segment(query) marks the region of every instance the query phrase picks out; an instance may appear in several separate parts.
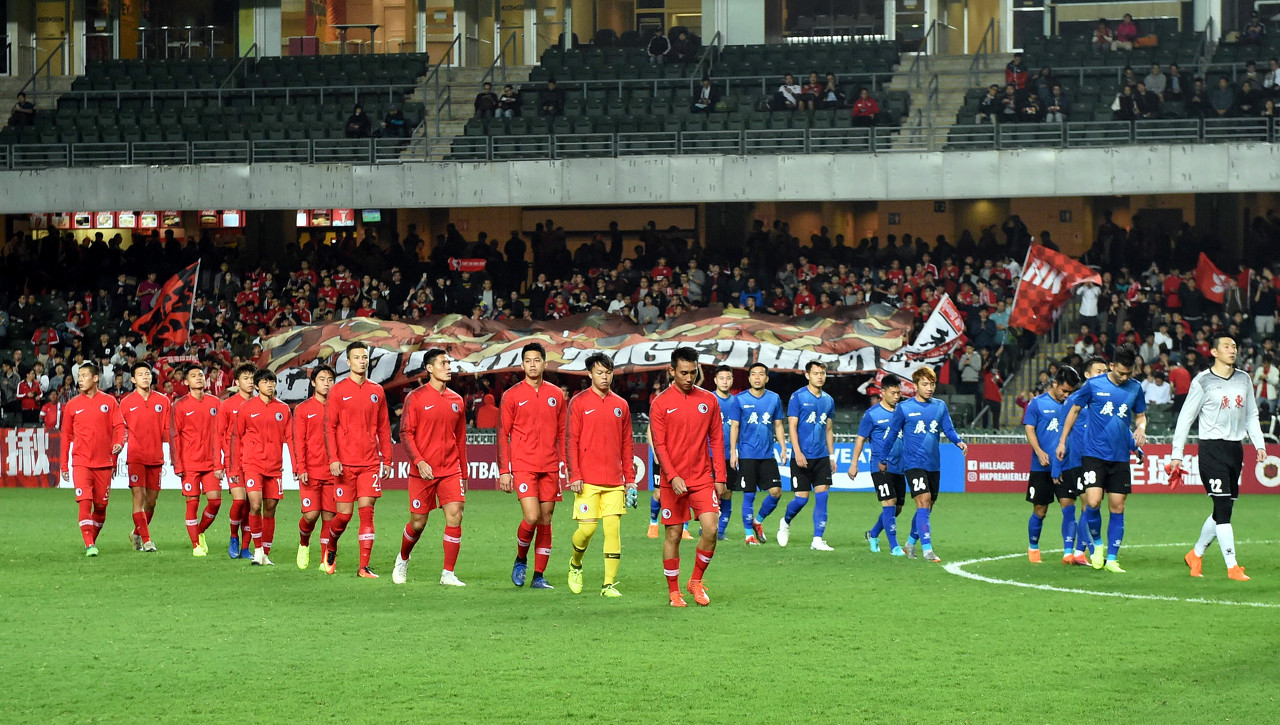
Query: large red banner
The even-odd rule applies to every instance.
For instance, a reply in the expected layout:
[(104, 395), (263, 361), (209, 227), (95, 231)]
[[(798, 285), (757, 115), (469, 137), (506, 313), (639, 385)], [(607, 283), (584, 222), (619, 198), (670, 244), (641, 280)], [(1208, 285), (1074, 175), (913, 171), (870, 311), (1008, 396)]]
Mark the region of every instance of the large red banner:
[(0, 429), (0, 487), (53, 487), (57, 485), (57, 459), (59, 452), (56, 436), (50, 436), (48, 430), (41, 428), (18, 428), (14, 429)]
[(1039, 245), (1034, 245), (1028, 250), (1019, 284), (1016, 289), (1009, 324), (1042, 335), (1051, 329), (1063, 306), (1072, 293), (1073, 288), (1086, 282), (1101, 285), (1100, 275), (1077, 260)]

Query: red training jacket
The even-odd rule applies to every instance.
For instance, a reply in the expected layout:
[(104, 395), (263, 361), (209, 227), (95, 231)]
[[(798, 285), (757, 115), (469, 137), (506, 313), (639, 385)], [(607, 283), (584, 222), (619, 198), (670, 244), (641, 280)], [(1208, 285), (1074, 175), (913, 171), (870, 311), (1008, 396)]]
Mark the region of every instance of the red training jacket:
[(429, 465), (436, 479), (459, 474), (465, 480), (468, 476), (468, 462), (466, 454), (466, 427), (464, 402), (460, 395), (446, 387), (438, 392), (429, 384), (409, 393), (405, 398), (401, 423), (401, 439), (410, 456), (410, 476), (418, 477), (417, 464), (423, 460)]
[(326, 445), (330, 461), (353, 466), (371, 466), (391, 462), (391, 442), (389, 418), (384, 390), (380, 385), (366, 379), (364, 383), (358, 384), (348, 377), (333, 386), (328, 397), (325, 429)]
[(116, 464), (111, 450), (114, 445), (123, 445), (125, 438), (125, 426), (115, 398), (98, 390), (92, 397), (82, 394), (75, 396), (68, 402), (64, 411), (61, 432), (61, 472), (67, 473), (72, 465), (93, 469), (113, 468)]
[(154, 391), (145, 400), (136, 389), (124, 397), (120, 402), (120, 412), (126, 426), (128, 443), (127, 460), (131, 463), (151, 466), (162, 465), (164, 461), (163, 443), (168, 442), (170, 438), (171, 412), (170, 403), (167, 397)]
[(560, 388), (545, 381), (536, 389), (525, 379), (510, 388), (501, 397), (497, 442), (498, 471), (501, 475), (519, 472), (540, 473), (559, 473), (563, 449), (566, 417), (563, 393)]
[(206, 392), (198, 399), (193, 395), (189, 394), (177, 399), (172, 406), (172, 430), (170, 436), (170, 453), (176, 473), (207, 473), (221, 468), (219, 439), (218, 434), (220, 402), (217, 397)]
[(243, 405), (253, 398), (244, 399), (237, 390), (220, 404), (217, 436), (221, 453), (221, 466), (226, 469), (226, 475), (238, 477), (240, 472), (233, 460), (235, 424), (236, 415)]
[(687, 396), (672, 384), (654, 399), (651, 406), (650, 421), (654, 452), (661, 469), (661, 486), (669, 488), (672, 478), (680, 477), (690, 489), (703, 488), (726, 480), (723, 432), (719, 405), (714, 394), (696, 385)]
[(236, 444), (234, 448), (238, 470), (245, 472), (253, 471), (268, 476), (280, 476), (283, 468), (283, 449), (288, 440), (291, 427), (291, 414), (287, 405), (278, 399), (267, 402), (261, 397), (256, 397), (244, 403), (235, 417)]
[(325, 443), (325, 404), (320, 402), (316, 397), (311, 397), (299, 404), (294, 410), (290, 454), (295, 474), (307, 473), (310, 483), (331, 480), (330, 463)]
[(574, 396), (569, 402), (568, 429), (565, 438), (565, 461), (570, 482), (578, 481), (599, 486), (619, 486), (637, 481), (631, 442), (631, 427), (629, 405), (625, 399), (611, 391), (602, 397), (591, 387)]

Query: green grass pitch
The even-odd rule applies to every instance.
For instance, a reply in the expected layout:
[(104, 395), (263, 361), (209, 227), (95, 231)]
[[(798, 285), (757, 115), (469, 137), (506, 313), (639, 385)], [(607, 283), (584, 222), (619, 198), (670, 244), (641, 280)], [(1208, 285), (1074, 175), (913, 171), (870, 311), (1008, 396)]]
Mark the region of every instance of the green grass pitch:
[[(515, 589), (508, 580), (519, 508), (509, 495), (478, 491), (469, 497), (458, 575), (470, 585), (462, 591), (439, 587), (441, 517), (436, 513), (411, 563), (409, 585), (396, 587), (389, 576), (407, 511), (405, 492), (389, 492), (377, 508), (376, 581), (355, 579), (355, 525), (344, 538), (337, 577), (295, 568), (297, 493), (282, 501), (273, 569), (226, 559), (226, 511), (210, 531), (211, 557), (190, 557), (177, 492), (163, 492), (153, 530), (160, 553), (143, 555), (130, 549), (128, 494), (115, 491), (96, 560), (84, 558), (69, 491), (0, 489), (0, 676), (6, 684), (1, 722), (345, 722), (856, 723), (1268, 722), (1280, 718), (1276, 692), (1280, 643), (1280, 496), (1240, 500), (1235, 518), (1240, 557), (1254, 581), (1228, 582), (1217, 545), (1205, 556), (1205, 579), (1188, 578), (1181, 557), (1211, 507), (1202, 496), (1135, 496), (1129, 504), (1124, 576), (1059, 565), (1059, 513), (1050, 511), (1044, 534), (1045, 563), (1033, 567), (1022, 556), (969, 565), (966, 570), (985, 577), (1080, 589), (1168, 597), (1164, 600), (1093, 596), (972, 581), (936, 565), (868, 553), (861, 536), (879, 509), (869, 494), (833, 494), (828, 538), (835, 553), (809, 551), (809, 509), (795, 520), (791, 547), (745, 548), (737, 516), (707, 575), (711, 607), (668, 608), (657, 540), (646, 539), (647, 501), (624, 519), (620, 600), (597, 597), (602, 567), (599, 534), (586, 560), (587, 591), (575, 597), (564, 584), (572, 525), (567, 504), (557, 510), (550, 592)], [(1029, 508), (1017, 495), (943, 495), (933, 519), (937, 550), (946, 562), (1024, 552)], [(1261, 603), (1266, 607), (1190, 602), (1191, 598)], [(692, 568), (693, 546), (683, 542), (683, 576)], [(774, 534), (781, 509), (766, 526)]]

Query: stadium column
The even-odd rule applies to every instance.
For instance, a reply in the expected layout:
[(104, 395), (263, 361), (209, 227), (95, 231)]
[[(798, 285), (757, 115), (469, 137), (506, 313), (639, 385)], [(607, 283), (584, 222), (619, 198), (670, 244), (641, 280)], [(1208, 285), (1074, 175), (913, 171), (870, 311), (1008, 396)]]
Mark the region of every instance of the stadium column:
[(282, 17), (281, 0), (239, 0), (239, 28), (237, 54), (242, 55), (256, 42), (259, 56), (280, 56), (282, 49)]
[(721, 33), (724, 43), (729, 44), (765, 44), (765, 0), (702, 0), (702, 36), (705, 42), (709, 43), (717, 31)]

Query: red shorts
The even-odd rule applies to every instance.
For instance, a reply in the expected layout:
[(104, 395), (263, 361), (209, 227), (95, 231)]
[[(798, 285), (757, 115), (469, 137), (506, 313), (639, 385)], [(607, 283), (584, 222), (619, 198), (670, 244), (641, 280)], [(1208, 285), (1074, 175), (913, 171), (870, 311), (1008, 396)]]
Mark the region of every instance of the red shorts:
[(683, 495), (678, 495), (667, 485), (660, 487), (659, 498), (661, 509), (661, 522), (665, 525), (680, 525), (690, 520), (688, 509), (692, 508), (695, 518), (711, 512), (719, 516), (719, 501), (714, 485), (695, 489), (690, 489)]
[(465, 492), (462, 487), (460, 475), (446, 476), (428, 480), (411, 475), (408, 480), (408, 487), (411, 513), (418, 514), (425, 514), (436, 508), (441, 508), (447, 504), (465, 502)]
[(221, 488), (221, 482), (212, 471), (207, 472), (185, 472), (182, 477), (182, 491), (184, 496), (191, 497), (197, 497), (202, 493), (220, 492)]
[(163, 465), (151, 465), (127, 463), (128, 483), (130, 488), (140, 487), (149, 490), (160, 491), (160, 478)]
[(283, 492), (280, 475), (270, 476), (257, 472), (249, 471), (244, 474), (244, 481), (247, 492), (260, 492), (265, 499), (282, 500)]
[(301, 502), (301, 509), (302, 513), (321, 511), (336, 513), (335, 482), (331, 479), (311, 479), (309, 475), (307, 484), (300, 484), (299, 490)]
[(351, 466), (343, 465), (341, 479), (335, 483), (335, 501), (343, 503), (353, 503), (359, 498), (380, 498), (382, 494), (380, 479), (380, 465), (375, 464), (371, 466)]
[(554, 472), (549, 473), (515, 472), (513, 476), (515, 488), (518, 498), (535, 497), (541, 502), (562, 502), (562, 496), (558, 473)]
[(75, 488), (76, 502), (87, 500), (102, 506), (106, 506), (109, 498), (110, 484), (114, 468), (89, 468), (73, 466), (71, 470), (73, 484)]
[(228, 471), (227, 474), (229, 478), (234, 477), (236, 481), (229, 481), (228, 485), (230, 489), (234, 489), (238, 488), (243, 489), (246, 487), (245, 482), (245, 475), (243, 471), (232, 472)]

